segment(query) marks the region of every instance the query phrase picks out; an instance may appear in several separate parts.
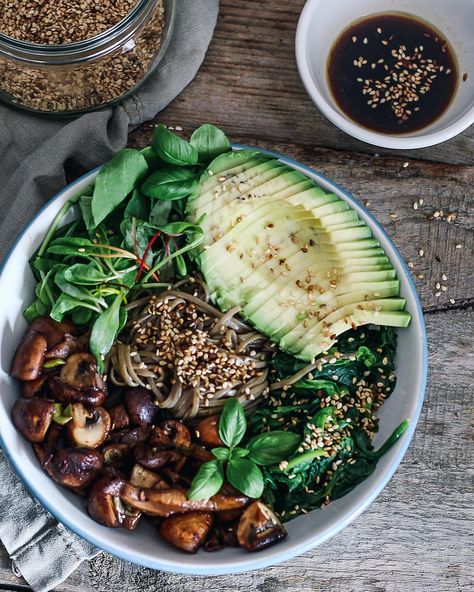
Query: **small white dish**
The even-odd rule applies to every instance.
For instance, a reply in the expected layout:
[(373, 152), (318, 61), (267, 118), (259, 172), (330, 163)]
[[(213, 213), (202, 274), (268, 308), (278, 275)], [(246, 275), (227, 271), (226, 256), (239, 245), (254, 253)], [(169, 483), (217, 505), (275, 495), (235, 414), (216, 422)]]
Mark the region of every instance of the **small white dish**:
[[(302, 81), (310, 97), (325, 117), (342, 130), (360, 140), (380, 147), (396, 149), (413, 149), (426, 147), (446, 141), (462, 132), (474, 123), (474, 0), (454, 0), (446, 1), (436, 0), (336, 0), (330, 3), (326, 0), (308, 0), (300, 16), (296, 37), (296, 59)], [(458, 62), (460, 78), (456, 92), (447, 110), (432, 124), (418, 131), (401, 135), (388, 135), (369, 130), (354, 122), (343, 113), (332, 96), (327, 79), (327, 62), (332, 46), (342, 32), (353, 22), (375, 14), (389, 12), (405, 13), (419, 18), (440, 31), (450, 43)], [(468, 78), (463, 81), (465, 72)]]
[[(14, 352), (27, 326), (21, 313), (34, 297), (35, 282), (27, 261), (38, 247), (51, 223), (63, 204), (93, 182), (99, 169), (92, 171), (65, 188), (44, 206), (22, 232), (0, 268), (0, 445), (17, 473), (34, 497), (61, 522), (74, 532), (98, 547), (124, 560), (155, 569), (187, 574), (208, 575), (228, 574), (258, 569), (287, 560), (320, 544), (341, 530), (361, 514), (379, 494), (391, 478), (404, 456), (415, 430), (423, 402), (427, 373), (427, 340), (422, 311), (414, 283), (400, 254), (381, 226), (366, 209), (341, 187), (312, 169), (279, 154), (264, 151), (311, 178), (324, 189), (335, 193), (350, 204), (367, 223), (385, 251), (396, 271), (401, 284), (401, 295), (407, 300), (406, 309), (413, 315), (410, 327), (399, 331), (396, 363), (397, 381), (396, 389), (380, 410), (380, 429), (374, 442), (377, 448), (405, 418), (410, 420), (409, 427), (402, 437), (380, 460), (373, 474), (348, 494), (326, 507), (301, 516), (286, 524), (289, 536), (277, 545), (256, 553), (230, 547), (216, 553), (201, 551), (195, 555), (186, 554), (160, 539), (151, 525), (144, 520), (132, 534), (124, 529), (109, 529), (95, 522), (87, 515), (83, 499), (53, 482), (41, 468), (30, 445), (17, 431), (11, 419), (11, 409), (20, 392), (20, 385), (9, 374)], [(76, 214), (71, 210), (63, 223), (71, 221)]]

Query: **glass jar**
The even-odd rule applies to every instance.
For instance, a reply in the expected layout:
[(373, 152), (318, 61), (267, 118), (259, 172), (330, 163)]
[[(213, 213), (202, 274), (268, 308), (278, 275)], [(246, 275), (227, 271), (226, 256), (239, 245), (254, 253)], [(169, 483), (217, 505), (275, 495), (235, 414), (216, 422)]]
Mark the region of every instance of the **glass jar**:
[(176, 0), (139, 0), (131, 12), (117, 24), (106, 31), (90, 39), (61, 45), (50, 45), (25, 42), (0, 34), (0, 99), (27, 110), (50, 115), (73, 115), (98, 109), (121, 101), (136, 90), (156, 68), (165, 53), (172, 33), (175, 17)]

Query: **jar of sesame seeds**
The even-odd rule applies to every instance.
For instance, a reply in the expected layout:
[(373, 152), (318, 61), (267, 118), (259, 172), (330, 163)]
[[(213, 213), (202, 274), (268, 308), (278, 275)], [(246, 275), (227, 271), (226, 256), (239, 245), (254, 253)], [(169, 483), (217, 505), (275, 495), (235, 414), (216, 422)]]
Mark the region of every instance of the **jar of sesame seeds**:
[(0, 0), (0, 100), (28, 110), (50, 115), (72, 115), (98, 109), (119, 102), (134, 92), (155, 69), (165, 53), (173, 28), (175, 12), (175, 0), (81, 0), (75, 3), (68, 0), (36, 0), (18, 3), (14, 0)]

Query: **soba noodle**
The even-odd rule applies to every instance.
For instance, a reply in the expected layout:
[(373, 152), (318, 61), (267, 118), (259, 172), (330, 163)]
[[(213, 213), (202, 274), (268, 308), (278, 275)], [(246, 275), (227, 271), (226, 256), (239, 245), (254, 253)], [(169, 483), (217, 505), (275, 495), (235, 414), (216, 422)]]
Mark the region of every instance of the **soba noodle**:
[(153, 295), (147, 295), (139, 298), (128, 305), (129, 320), (127, 326), (129, 337), (126, 342), (117, 342), (109, 356), (108, 365), (109, 378), (115, 385), (134, 387), (142, 386), (152, 391), (159, 406), (170, 411), (174, 416), (188, 420), (218, 413), (228, 397), (237, 397), (247, 410), (256, 406), (259, 398), (268, 393), (268, 362), (274, 346), (264, 336), (234, 316), (241, 310), (237, 306), (224, 313), (210, 304), (207, 286), (200, 280), (184, 280), (166, 291)]

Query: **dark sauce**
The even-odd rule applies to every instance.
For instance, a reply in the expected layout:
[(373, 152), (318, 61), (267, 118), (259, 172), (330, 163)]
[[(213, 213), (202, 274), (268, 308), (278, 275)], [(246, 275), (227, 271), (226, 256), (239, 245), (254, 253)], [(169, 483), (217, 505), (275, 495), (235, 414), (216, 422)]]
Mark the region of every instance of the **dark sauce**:
[(426, 23), (408, 15), (395, 13), (382, 13), (355, 23), (343, 32), (332, 48), (328, 62), (328, 80), (330, 89), (340, 109), (356, 123), (374, 131), (389, 134), (399, 134), (417, 131), (431, 124), (445, 112), (455, 93), (459, 76), (456, 60), (447, 40)]

